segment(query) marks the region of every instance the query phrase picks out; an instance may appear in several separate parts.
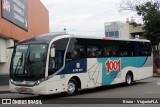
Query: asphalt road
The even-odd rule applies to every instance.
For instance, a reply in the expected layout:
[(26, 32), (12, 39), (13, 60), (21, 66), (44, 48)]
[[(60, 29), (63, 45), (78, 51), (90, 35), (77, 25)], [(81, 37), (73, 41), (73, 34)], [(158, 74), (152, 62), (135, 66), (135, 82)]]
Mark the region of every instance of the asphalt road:
[[(152, 78), (151, 78), (139, 81), (135, 83), (131, 86), (125, 86), (124, 84), (120, 84), (116, 85), (102, 87), (90, 89), (84, 90), (79, 91), (76, 96), (68, 96), (65, 94), (60, 94), (44, 96), (31, 95), (15, 94), (0, 94), (0, 98), (13, 98), (24, 99), (22, 100), (27, 99), (32, 100), (30, 99), (39, 100), (43, 100), (46, 104), (50, 104), (61, 103), (62, 100), (68, 102), (72, 102), (76, 104), (77, 103), (81, 103), (81, 101), (85, 102), (85, 100), (91, 104), (93, 103), (96, 104), (96, 100), (98, 100), (98, 98), (104, 100), (111, 100), (112, 104), (113, 103), (115, 99), (110, 99), (113, 98), (119, 98), (123, 99), (128, 98), (159, 98), (160, 100), (160, 77), (154, 77)], [(74, 105), (70, 104), (72, 105), (63, 105), (64, 107), (68, 106), (71, 107)], [(134, 107), (134, 105), (130, 105), (130, 107)], [(88, 107), (92, 107), (92, 104), (91, 106), (87, 105)], [(98, 106), (102, 106), (100, 105), (95, 105)], [(82, 106), (82, 107), (84, 106), (80, 105), (78, 106)], [(121, 107), (120, 104), (119, 107)], [(103, 99), (104, 98), (106, 99)], [(159, 105), (158, 106), (156, 105), (158, 107)]]

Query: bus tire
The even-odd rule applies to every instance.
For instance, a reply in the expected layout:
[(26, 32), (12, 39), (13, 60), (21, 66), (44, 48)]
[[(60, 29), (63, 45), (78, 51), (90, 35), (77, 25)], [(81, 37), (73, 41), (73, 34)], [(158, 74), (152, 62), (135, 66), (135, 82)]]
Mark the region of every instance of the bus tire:
[(129, 72), (126, 74), (125, 83), (128, 87), (129, 86), (132, 85), (133, 81), (133, 76), (131, 72)]
[(76, 80), (72, 79), (70, 80), (69, 81), (67, 87), (67, 94), (70, 95), (75, 95), (78, 91), (78, 85)]

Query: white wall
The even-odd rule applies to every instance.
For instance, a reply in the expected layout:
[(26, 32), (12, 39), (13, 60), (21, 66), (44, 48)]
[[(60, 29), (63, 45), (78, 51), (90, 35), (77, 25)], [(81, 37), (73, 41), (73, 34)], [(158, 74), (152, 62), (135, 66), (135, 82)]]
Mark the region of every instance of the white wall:
[(2, 38), (0, 38), (0, 63), (8, 62), (7, 61), (7, 53), (6, 46), (7, 48), (6, 44), (6, 40)]
[(121, 38), (125, 38), (129, 39), (130, 38), (129, 25), (128, 23), (125, 23), (120, 31), (121, 31)]
[(11, 58), (11, 57), (13, 50), (11, 49), (6, 49), (9, 47), (14, 46), (14, 40), (10, 39), (5, 39), (0, 37), (0, 75), (4, 75), (9, 73), (10, 64)]

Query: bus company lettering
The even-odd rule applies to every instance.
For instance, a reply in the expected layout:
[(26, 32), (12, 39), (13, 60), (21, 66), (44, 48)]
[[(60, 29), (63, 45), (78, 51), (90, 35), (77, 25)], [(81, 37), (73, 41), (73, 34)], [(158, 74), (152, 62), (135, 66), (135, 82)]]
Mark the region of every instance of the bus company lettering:
[(107, 60), (105, 65), (106, 65), (107, 70), (107, 74), (108, 74), (112, 71), (116, 71), (120, 72), (121, 68), (121, 60), (120, 59), (118, 60), (109, 60), (111, 59)]

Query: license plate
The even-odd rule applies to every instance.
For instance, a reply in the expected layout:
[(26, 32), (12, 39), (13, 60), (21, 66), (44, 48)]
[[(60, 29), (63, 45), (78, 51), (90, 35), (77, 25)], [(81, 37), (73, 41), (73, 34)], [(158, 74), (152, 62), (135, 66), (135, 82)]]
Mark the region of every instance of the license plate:
[(29, 88), (21, 87), (20, 90), (22, 92), (26, 92), (28, 89)]

